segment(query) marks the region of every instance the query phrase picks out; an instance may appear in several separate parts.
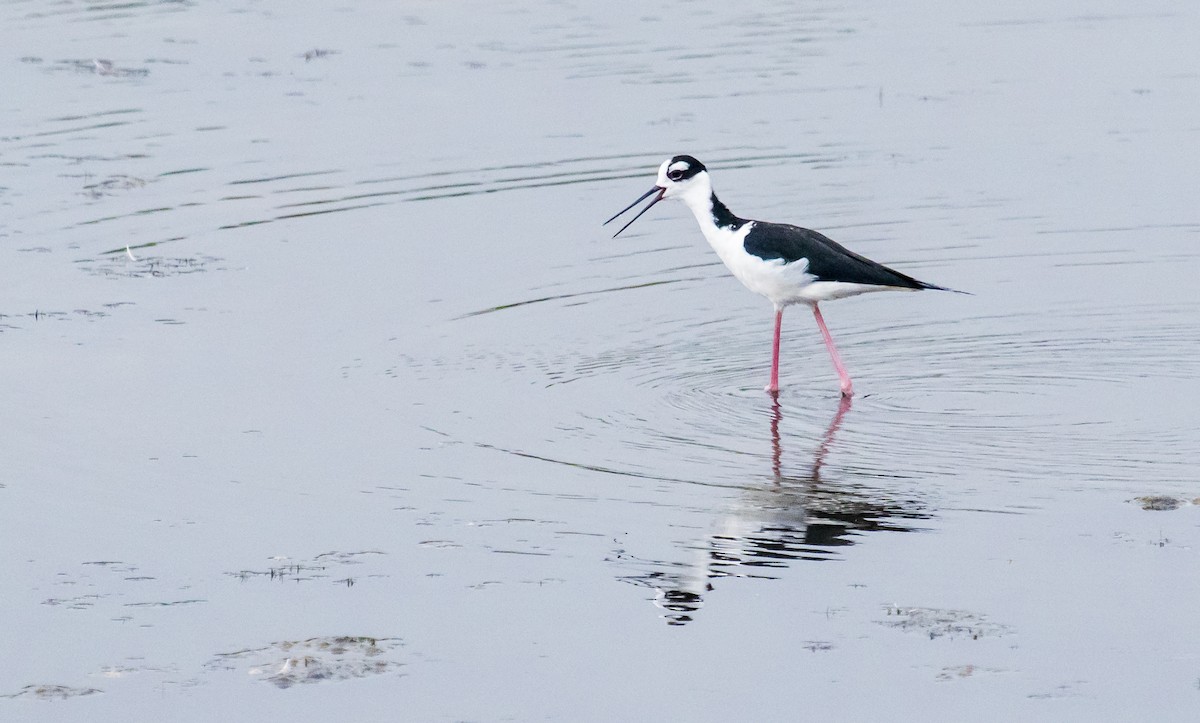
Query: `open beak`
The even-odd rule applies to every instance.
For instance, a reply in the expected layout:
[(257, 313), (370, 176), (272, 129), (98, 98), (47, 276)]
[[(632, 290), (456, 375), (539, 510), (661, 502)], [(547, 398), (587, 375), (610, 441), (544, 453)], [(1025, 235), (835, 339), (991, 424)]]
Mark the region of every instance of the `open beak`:
[(642, 215), (657, 203), (663, 199), (666, 189), (656, 185), (625, 208), (603, 223), (605, 226), (631, 209), (639, 203), (652, 195), (657, 193), (658, 195), (636, 215), (619, 230), (613, 235), (613, 239), (627, 228)]

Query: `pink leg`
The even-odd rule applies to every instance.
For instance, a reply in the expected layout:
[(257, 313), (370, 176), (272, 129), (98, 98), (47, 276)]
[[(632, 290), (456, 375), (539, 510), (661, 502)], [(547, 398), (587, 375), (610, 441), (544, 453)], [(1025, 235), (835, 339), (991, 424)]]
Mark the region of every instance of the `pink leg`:
[(812, 306), (814, 315), (824, 339), (834, 365), (839, 375), (841, 382), (841, 392), (844, 397), (851, 397), (853, 393), (852, 382), (847, 372), (842, 363), (831, 336), (824, 322), (820, 310), (815, 302)]
[(771, 372), (770, 383), (764, 390), (775, 393), (779, 392), (779, 382), (778, 378), (780, 349), (781, 330), (783, 307), (776, 308)]

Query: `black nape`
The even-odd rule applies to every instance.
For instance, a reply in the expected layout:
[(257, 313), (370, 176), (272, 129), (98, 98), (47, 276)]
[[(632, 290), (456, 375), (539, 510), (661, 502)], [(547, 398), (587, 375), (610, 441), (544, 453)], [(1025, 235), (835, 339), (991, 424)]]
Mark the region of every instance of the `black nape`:
[(713, 220), (718, 227), (727, 228), (737, 231), (746, 221), (734, 215), (717, 197), (714, 192), (711, 197), (712, 213)]

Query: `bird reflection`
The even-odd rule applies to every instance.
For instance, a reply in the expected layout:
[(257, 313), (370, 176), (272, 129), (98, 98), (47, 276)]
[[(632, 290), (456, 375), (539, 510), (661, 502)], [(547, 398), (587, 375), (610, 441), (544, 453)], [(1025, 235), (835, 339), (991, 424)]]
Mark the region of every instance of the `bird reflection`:
[(883, 530), (904, 531), (911, 529), (903, 520), (925, 518), (920, 501), (894, 498), (884, 492), (842, 482), (825, 482), (821, 472), (837, 433), (853, 403), (852, 397), (844, 396), (823, 435), (810, 465), (799, 475), (784, 474), (784, 445), (780, 430), (783, 414), (778, 395), (773, 393), (770, 414), (771, 482), (751, 485), (733, 507), (715, 522), (713, 531), (688, 549), (695, 554), (690, 562), (655, 564), (660, 570), (623, 579), (656, 589), (655, 604), (665, 611), (664, 617), (672, 626), (689, 623), (713, 588), (712, 581), (726, 576), (772, 578), (795, 560), (826, 560), (835, 558), (838, 549), (856, 543), (862, 532)]

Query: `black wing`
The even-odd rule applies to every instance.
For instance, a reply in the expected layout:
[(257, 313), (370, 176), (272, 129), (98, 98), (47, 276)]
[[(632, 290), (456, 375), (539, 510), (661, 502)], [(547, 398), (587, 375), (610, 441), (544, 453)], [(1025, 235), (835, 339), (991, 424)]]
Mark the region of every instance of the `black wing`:
[(807, 272), (820, 280), (919, 289), (942, 289), (944, 288), (917, 280), (853, 252), (818, 232), (796, 226), (756, 221), (744, 240), (744, 247), (747, 252), (765, 260), (781, 259), (787, 264), (807, 258), (808, 263)]

